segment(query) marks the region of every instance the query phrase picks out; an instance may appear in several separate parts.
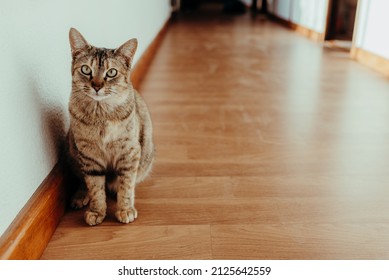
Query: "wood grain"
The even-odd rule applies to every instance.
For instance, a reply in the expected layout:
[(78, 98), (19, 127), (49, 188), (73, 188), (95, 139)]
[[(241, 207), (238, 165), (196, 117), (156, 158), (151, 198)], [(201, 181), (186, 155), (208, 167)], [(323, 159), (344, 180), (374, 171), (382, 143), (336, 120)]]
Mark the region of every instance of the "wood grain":
[(151, 177), (137, 187), (136, 204), (140, 217), (130, 225), (120, 225), (114, 218), (115, 201), (110, 198), (107, 217), (101, 226), (90, 228), (83, 223), (83, 210), (67, 212), (42, 257), (44, 259), (215, 259), (389, 259), (389, 127), (387, 123), (389, 116), (389, 85), (387, 80), (350, 59), (348, 54), (321, 46), (262, 17), (222, 15), (221, 8), (178, 15), (177, 20), (171, 24), (149, 69), (140, 86), (140, 90), (149, 106), (153, 118), (157, 156)]
[[(116, 224), (102, 225), (101, 227), (91, 228), (84, 225), (73, 224), (73, 227), (59, 228), (52, 241), (50, 258), (55, 259), (62, 259), (64, 253), (74, 259), (116, 259), (120, 260), (137, 259), (144, 259), (148, 260), (157, 259), (174, 259), (174, 256), (180, 255), (182, 259), (208, 259), (211, 254), (210, 226), (206, 225), (202, 226), (193, 226), (189, 225), (181, 226), (165, 226), (131, 227), (131, 233), (128, 232), (128, 226), (115, 223)], [(109, 253), (101, 249), (109, 244)]]
[[(215, 225), (211, 227), (212, 237), (212, 245), (213, 257), (216, 259), (273, 259), (288, 260), (292, 259), (299, 260), (313, 259), (328, 260), (337, 259), (335, 260), (349, 259), (353, 260), (378, 259), (388, 259), (387, 233), (389, 229), (387, 223), (370, 224), (367, 228), (361, 224), (314, 224), (294, 223), (292, 224), (278, 224), (260, 225), (256, 224), (236, 225)], [(373, 241), (372, 236), (378, 239)]]

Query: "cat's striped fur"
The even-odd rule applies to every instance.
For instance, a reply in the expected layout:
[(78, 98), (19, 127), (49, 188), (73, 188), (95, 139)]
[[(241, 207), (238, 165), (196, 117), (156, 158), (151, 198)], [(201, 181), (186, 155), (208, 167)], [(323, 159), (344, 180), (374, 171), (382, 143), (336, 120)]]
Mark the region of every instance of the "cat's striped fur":
[(125, 223), (132, 222), (138, 216), (134, 205), (135, 185), (144, 179), (150, 171), (154, 158), (154, 146), (152, 138), (152, 125), (149, 112), (143, 99), (132, 86), (130, 79), (131, 64), (137, 45), (136, 39), (131, 39), (117, 49), (111, 49), (97, 48), (90, 45), (76, 29), (72, 28), (69, 35), (72, 52), (72, 91), (69, 104), (70, 120), (70, 127), (68, 135), (69, 153), (72, 165), (85, 184), (80, 187), (72, 199), (72, 207), (81, 208), (89, 203), (89, 208), (85, 213), (85, 222), (90, 225), (96, 225), (102, 222), (106, 215), (106, 187), (117, 193), (117, 209), (115, 214), (118, 221)]

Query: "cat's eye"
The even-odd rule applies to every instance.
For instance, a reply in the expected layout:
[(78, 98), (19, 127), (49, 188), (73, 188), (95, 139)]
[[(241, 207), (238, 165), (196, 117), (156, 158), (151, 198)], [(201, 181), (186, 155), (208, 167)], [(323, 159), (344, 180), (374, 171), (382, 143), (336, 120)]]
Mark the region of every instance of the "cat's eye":
[(117, 70), (113, 68), (112, 68), (108, 70), (106, 74), (107, 77), (112, 78), (116, 76), (117, 74)]
[(92, 71), (90, 67), (86, 65), (83, 65), (81, 68), (81, 72), (85, 75), (91, 75)]

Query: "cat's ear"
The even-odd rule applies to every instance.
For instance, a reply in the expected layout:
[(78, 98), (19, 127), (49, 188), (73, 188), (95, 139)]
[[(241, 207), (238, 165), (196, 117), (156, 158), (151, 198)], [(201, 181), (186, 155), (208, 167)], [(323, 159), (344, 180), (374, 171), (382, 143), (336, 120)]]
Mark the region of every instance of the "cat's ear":
[(71, 28), (69, 32), (69, 39), (73, 56), (80, 52), (87, 50), (90, 46), (83, 36), (82, 37), (81, 33), (74, 28)]
[(134, 38), (129, 40), (115, 50), (115, 54), (120, 55), (126, 60), (127, 66), (131, 66), (132, 61), (136, 51), (138, 43), (137, 39)]

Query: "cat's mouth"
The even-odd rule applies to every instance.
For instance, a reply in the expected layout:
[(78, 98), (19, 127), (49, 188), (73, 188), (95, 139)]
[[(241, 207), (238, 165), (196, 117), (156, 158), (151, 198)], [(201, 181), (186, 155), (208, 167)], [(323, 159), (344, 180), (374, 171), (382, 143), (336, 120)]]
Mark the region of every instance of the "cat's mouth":
[(100, 93), (96, 92), (98, 93), (87, 93), (87, 96), (97, 101), (101, 101), (110, 97), (111, 96), (110, 94)]

